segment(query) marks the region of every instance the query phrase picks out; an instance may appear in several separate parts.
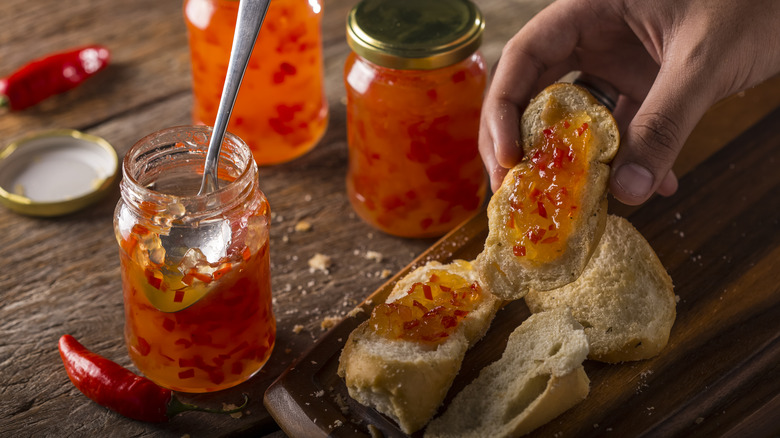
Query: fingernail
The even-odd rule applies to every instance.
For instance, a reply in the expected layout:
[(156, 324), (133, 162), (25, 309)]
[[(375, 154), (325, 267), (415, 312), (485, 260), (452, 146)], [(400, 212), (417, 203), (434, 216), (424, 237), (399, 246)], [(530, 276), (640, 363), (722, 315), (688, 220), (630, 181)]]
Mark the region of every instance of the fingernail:
[(627, 163), (618, 168), (615, 173), (615, 181), (623, 190), (631, 195), (639, 198), (643, 198), (649, 195), (654, 181), (654, 176), (648, 169), (635, 163)]

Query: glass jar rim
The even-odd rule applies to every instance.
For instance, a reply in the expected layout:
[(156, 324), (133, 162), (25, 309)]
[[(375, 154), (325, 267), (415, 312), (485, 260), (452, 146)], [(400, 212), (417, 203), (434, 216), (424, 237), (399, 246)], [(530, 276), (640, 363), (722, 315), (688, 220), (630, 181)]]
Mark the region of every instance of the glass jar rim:
[[(160, 206), (160, 211), (164, 211), (166, 206), (173, 204), (196, 206), (192, 209), (188, 209), (188, 216), (200, 217), (231, 209), (243, 199), (242, 195), (253, 189), (256, 183), (257, 167), (250, 149), (243, 140), (231, 133), (226, 133), (220, 154), (220, 163), (230, 162), (234, 164), (237, 171), (235, 177), (226, 184), (220, 184), (216, 190), (203, 194), (187, 194), (183, 195), (167, 193), (151, 189), (141, 182), (139, 177), (149, 172), (149, 168), (134, 169), (133, 166), (147, 160), (184, 153), (194, 153), (200, 163), (204, 163), (209, 140), (212, 132), (212, 127), (204, 125), (183, 125), (166, 128), (149, 134), (137, 141), (126, 154), (122, 162), (123, 177), (121, 183), (122, 198), (130, 204), (136, 206), (145, 200), (151, 200), (153, 204)], [(185, 141), (183, 135), (191, 135), (191, 141)], [(187, 146), (183, 151), (177, 143), (182, 143)]]

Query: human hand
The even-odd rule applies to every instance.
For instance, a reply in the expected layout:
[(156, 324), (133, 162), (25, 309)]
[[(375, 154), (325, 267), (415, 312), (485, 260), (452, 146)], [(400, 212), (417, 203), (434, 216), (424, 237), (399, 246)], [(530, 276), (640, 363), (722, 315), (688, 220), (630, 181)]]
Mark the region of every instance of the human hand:
[(780, 71), (780, 3), (776, 0), (664, 0), (652, 1), (630, 0), (558, 0), (538, 14), (508, 42), (497, 65), (483, 106), (479, 147), (494, 190), (498, 188), (507, 170), (521, 159), (519, 119), (529, 100), (545, 87), (569, 72), (578, 70), (612, 84), (620, 94), (613, 113), (621, 131), (622, 145), (612, 164), (610, 190), (619, 201), (632, 205), (641, 204), (655, 192), (667, 196), (677, 191), (677, 180), (671, 168), (685, 140), (708, 108), (718, 100), (755, 85)]

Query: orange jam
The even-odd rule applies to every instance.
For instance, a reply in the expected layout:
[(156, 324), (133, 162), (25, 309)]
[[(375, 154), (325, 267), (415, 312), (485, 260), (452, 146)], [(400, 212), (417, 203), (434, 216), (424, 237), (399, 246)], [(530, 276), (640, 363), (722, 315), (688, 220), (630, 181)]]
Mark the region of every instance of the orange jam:
[(477, 147), (480, 111), (486, 78), (483, 58), (478, 52), (457, 63), (434, 70), (406, 70), (386, 68), (372, 63), (353, 53), (349, 55), (345, 68), (349, 154), (349, 168), (347, 178), (348, 195), (353, 208), (363, 220), (385, 232), (404, 237), (429, 237), (442, 235), (477, 212), (486, 194), (486, 179)]
[(160, 238), (154, 231), (135, 224), (130, 234), (120, 240), (120, 256), (125, 306), (125, 337), (131, 359), (146, 376), (160, 385), (176, 390), (190, 392), (208, 392), (230, 387), (246, 380), (264, 365), (271, 353), (275, 337), (275, 320), (272, 314), (268, 238), (257, 248), (248, 247), (232, 249), (232, 257), (209, 264), (198, 251), (176, 267), (155, 262), (153, 248)]
[(580, 210), (581, 193), (587, 177), (588, 153), (592, 135), (588, 123), (591, 119), (584, 113), (565, 116), (544, 130), (541, 138), (521, 164), (521, 170), (516, 172), (509, 199), (511, 209), (505, 223), (514, 239), (513, 252), (515, 256), (539, 262), (552, 261), (563, 252)]
[[(322, 0), (273, 0), (270, 5), (247, 68), (227, 129), (241, 138), (249, 145), (258, 164), (273, 164), (291, 160), (312, 149), (323, 135), (327, 125), (328, 109), (323, 86), (323, 64), (320, 27), (322, 8)], [(234, 0), (186, 0), (184, 9), (188, 30), (192, 66), (194, 101), (193, 120), (197, 123), (213, 125), (220, 101), (231, 49), (239, 2)]]
[(419, 342), (431, 346), (441, 344), (454, 332), (461, 320), (477, 307), (484, 297), (478, 282), (470, 283), (462, 277), (443, 270), (434, 270), (427, 282), (415, 282), (403, 297), (393, 302), (381, 304), (375, 307), (369, 321), (369, 326), (373, 328), (377, 334), (387, 338)]

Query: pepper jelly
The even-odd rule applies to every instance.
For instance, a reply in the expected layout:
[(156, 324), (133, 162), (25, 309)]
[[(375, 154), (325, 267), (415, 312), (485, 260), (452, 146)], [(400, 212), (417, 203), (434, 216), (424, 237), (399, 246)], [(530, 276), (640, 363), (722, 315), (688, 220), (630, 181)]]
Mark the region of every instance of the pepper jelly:
[(476, 213), (485, 198), (487, 181), (478, 151), (478, 134), (481, 105), (486, 82), (485, 61), (478, 51), (484, 27), (483, 17), (477, 7), (467, 0), (363, 0), (350, 11), (347, 24), (347, 41), (352, 49), (345, 66), (349, 160), (347, 187), (352, 206), (362, 219), (384, 232), (405, 237), (430, 237), (442, 235)]
[[(321, 23), (323, 6), (321, 0), (273, 0), (270, 4), (243, 79), (228, 127), (229, 131), (239, 136), (250, 146), (257, 164), (268, 165), (290, 161), (313, 149), (324, 133), (328, 123), (328, 107), (324, 92)], [(184, 13), (188, 31), (191, 58), (194, 100), (193, 117), (194, 123), (214, 124), (226, 75), (240, 1), (232, 0), (185, 0)]]
[(276, 328), (272, 310), (269, 253), (270, 207), (258, 185), (257, 166), (249, 149), (243, 141), (228, 132), (221, 150), (218, 173), (218, 190), (198, 196), (211, 129), (201, 126), (171, 128), (149, 135), (134, 145), (124, 158), (121, 198), (116, 208), (114, 226), (119, 248), (125, 311), (125, 338), (130, 358), (144, 375), (161, 386), (184, 392), (210, 392), (234, 386), (248, 379), (266, 363), (274, 345)]

